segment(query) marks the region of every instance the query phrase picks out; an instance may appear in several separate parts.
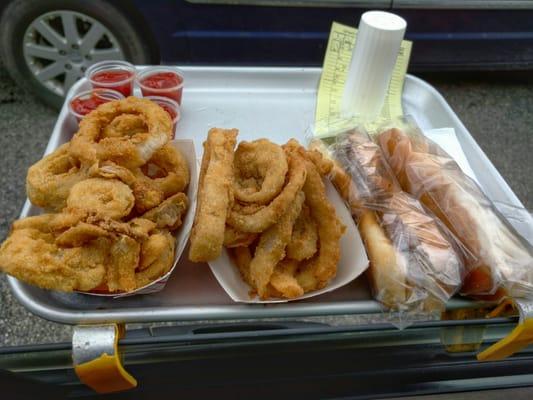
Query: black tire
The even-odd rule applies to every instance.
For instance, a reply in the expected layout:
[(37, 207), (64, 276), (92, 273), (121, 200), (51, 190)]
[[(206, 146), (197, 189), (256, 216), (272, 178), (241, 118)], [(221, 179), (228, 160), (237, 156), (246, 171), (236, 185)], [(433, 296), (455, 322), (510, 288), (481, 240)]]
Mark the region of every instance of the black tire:
[(152, 40), (145, 40), (146, 33), (134, 28), (138, 26), (138, 16), (128, 15), (109, 2), (101, 0), (79, 0), (75, 1), (63, 0), (47, 0), (43, 1), (27, 0), (15, 0), (7, 6), (0, 20), (0, 55), (8, 72), (18, 85), (24, 89), (32, 92), (44, 102), (57, 108), (61, 107), (64, 98), (46, 88), (35, 78), (25, 62), (23, 51), (23, 37), (26, 30), (33, 20), (44, 13), (59, 10), (69, 10), (86, 14), (102, 23), (117, 39), (127, 60), (135, 64), (147, 64), (158, 63), (157, 56)]

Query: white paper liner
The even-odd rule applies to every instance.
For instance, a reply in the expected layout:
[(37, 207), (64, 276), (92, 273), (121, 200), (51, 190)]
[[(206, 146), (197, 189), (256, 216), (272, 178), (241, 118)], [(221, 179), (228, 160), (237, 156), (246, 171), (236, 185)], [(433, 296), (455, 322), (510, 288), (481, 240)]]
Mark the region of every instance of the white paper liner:
[(118, 298), (136, 295), (153, 293), (161, 291), (165, 286), (170, 276), (176, 267), (188, 241), (194, 218), (194, 214), (196, 207), (196, 197), (198, 181), (198, 177), (197, 158), (193, 141), (189, 139), (176, 139), (170, 142), (173, 145), (183, 154), (189, 166), (190, 172), (190, 181), (186, 194), (189, 201), (189, 205), (183, 220), (183, 224), (177, 229), (176, 242), (175, 259), (172, 267), (166, 274), (146, 285), (133, 291), (125, 293), (102, 293), (78, 292), (87, 295), (94, 296)]
[(367, 268), (369, 263), (363, 243), (353, 220), (349, 212), (341, 198), (330, 182), (326, 181), (326, 192), (328, 197), (335, 209), (339, 219), (347, 228), (341, 239), (341, 257), (337, 267), (337, 274), (328, 284), (325, 288), (307, 293), (297, 298), (291, 299), (284, 299), (262, 300), (258, 297), (250, 297), (251, 287), (243, 281), (239, 271), (230, 258), (225, 247), (219, 258), (209, 263), (211, 270), (219, 283), (234, 302), (267, 304), (274, 303), (279, 303), (310, 298), (335, 290), (349, 283), (361, 275)]

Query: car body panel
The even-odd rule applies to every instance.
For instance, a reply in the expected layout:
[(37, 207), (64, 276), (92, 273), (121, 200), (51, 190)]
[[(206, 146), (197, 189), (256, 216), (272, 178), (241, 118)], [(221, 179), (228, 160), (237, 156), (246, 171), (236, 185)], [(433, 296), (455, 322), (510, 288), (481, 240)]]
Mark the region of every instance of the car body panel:
[[(330, 28), (333, 21), (355, 26), (366, 9), (358, 5), (370, 3), (346, 0), (296, 1), (297, 6), (288, 6), (289, 1), (219, 0), (175, 0), (171, 1), (159, 0), (148, 2), (134, 0), (135, 5), (144, 16), (160, 47), (162, 63), (238, 65), (289, 65), (314, 66), (321, 65)], [(408, 2), (396, 2), (400, 8), (391, 7), (409, 23), (406, 38), (415, 42), (411, 63), (411, 70), (460, 69), (490, 69), (531, 68), (533, 63), (533, 2), (508, 1), (515, 9), (493, 9), (502, 2), (487, 2), (488, 9), (474, 9), (471, 2), (454, 2), (465, 4), (466, 9), (436, 9), (433, 1), (426, 2), (424, 9), (408, 7)], [(387, 2), (379, 1), (373, 8), (390, 9)], [(252, 5), (256, 3), (277, 5)], [(440, 2), (441, 7), (448, 2)], [(327, 3), (333, 6), (322, 7)]]

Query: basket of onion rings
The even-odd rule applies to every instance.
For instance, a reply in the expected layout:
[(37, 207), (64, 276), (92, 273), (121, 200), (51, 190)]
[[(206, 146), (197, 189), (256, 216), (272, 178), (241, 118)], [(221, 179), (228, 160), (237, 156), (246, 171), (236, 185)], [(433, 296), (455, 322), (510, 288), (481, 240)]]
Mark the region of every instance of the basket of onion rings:
[(43, 209), (43, 214), (23, 218), (14, 222), (9, 235), (0, 248), (0, 265), (3, 271), (21, 280), (45, 289), (113, 297), (159, 291), (164, 287), (186, 244), (192, 223), (196, 188), (196, 156), (192, 140), (172, 140), (172, 121), (165, 110), (150, 100), (130, 97), (101, 104), (81, 120), (78, 131), (70, 141), (62, 145), (29, 168), (26, 183), (28, 197), (32, 204)]
[(351, 216), (337, 193), (325, 177), (333, 165), (318, 152), (307, 150), (293, 139), (280, 146), (266, 139), (259, 139), (249, 142), (243, 141), (236, 145), (238, 130), (213, 128), (208, 133), (201, 165), (196, 213), (191, 235), (189, 259), (194, 262), (207, 262), (219, 283), (234, 301), (250, 303), (269, 303), (308, 298), (334, 290), (350, 282), (361, 274), (368, 266), (365, 250)]

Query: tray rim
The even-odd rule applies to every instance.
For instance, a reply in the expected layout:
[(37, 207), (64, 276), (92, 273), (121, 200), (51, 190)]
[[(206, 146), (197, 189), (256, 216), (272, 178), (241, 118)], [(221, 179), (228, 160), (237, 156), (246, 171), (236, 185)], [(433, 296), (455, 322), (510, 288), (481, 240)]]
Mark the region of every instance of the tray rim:
[[(226, 305), (172, 306), (153, 308), (148, 307), (123, 309), (83, 310), (66, 309), (41, 303), (25, 289), (23, 284), (15, 278), (8, 275), (7, 281), (16, 299), (31, 312), (45, 319), (64, 324), (121, 322), (127, 323), (142, 322), (188, 321), (211, 320), (279, 318), (287, 318), (319, 316), (367, 314), (379, 313), (383, 310), (376, 300), (341, 301), (332, 303), (321, 302), (303, 303), (296, 302), (272, 305), (235, 303)], [(438, 99), (470, 145), (476, 150), (514, 204), (520, 206), (522, 204), (444, 98), (432, 85), (417, 77), (406, 74), (406, 85), (410, 82), (423, 86)], [(321, 72), (322, 68), (316, 67), (224, 67), (211, 66), (197, 67), (179, 67), (187, 72), (202, 72), (257, 73), (298, 74), (306, 73), (312, 76)], [(46, 154), (56, 148), (56, 131), (60, 129), (60, 124), (68, 110), (64, 102), (44, 153)], [(462, 308), (475, 308), (484, 306), (486, 303), (457, 298), (452, 298), (447, 305), (448, 310)], [(82, 78), (68, 91), (67, 99), (85, 82)], [(30, 204), (27, 198), (21, 212), (20, 217), (27, 216)]]

